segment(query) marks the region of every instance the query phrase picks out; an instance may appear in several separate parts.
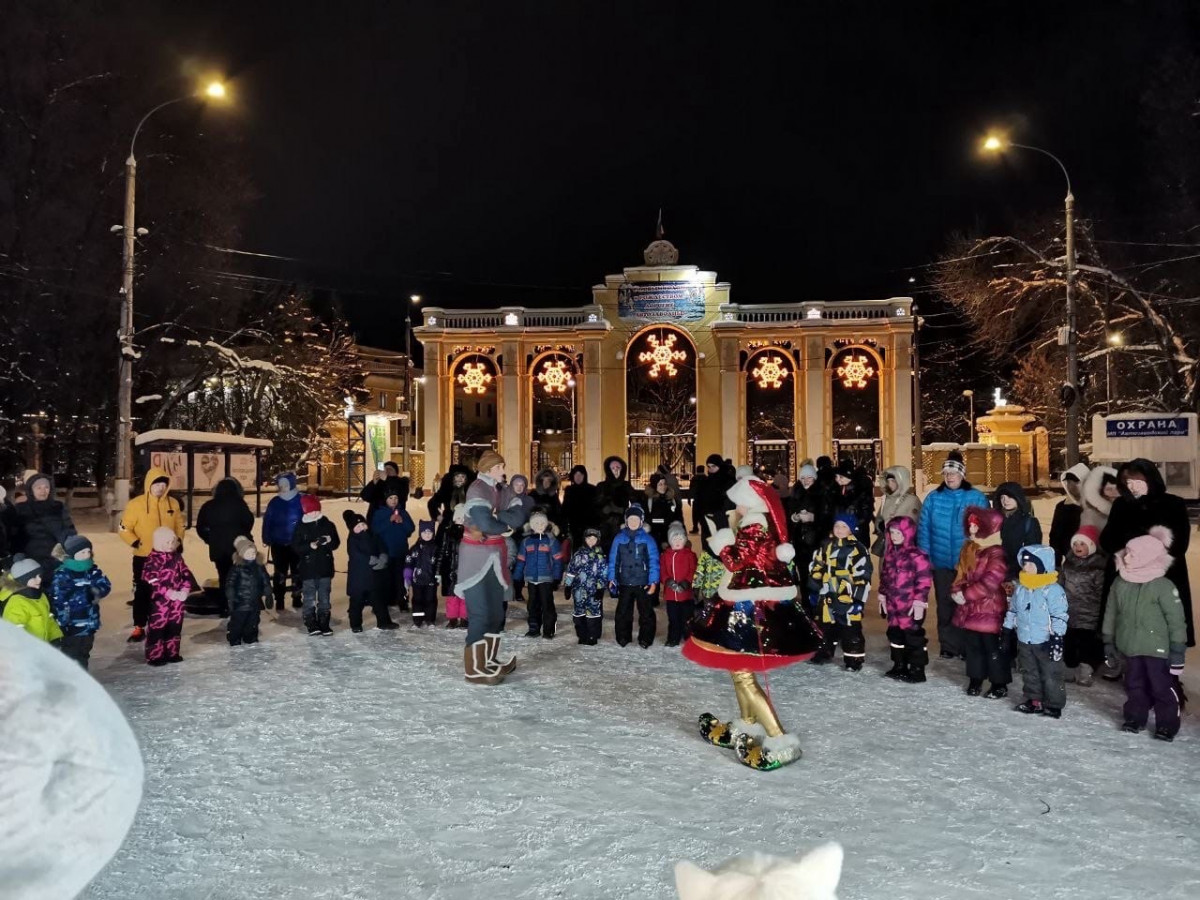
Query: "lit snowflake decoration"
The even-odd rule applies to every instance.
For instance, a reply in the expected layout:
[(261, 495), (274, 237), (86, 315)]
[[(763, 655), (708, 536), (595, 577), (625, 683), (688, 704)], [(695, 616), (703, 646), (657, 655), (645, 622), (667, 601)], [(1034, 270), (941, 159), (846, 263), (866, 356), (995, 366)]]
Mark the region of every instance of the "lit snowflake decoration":
[(676, 334), (667, 334), (661, 342), (657, 335), (651, 335), (648, 340), (652, 350), (639, 353), (639, 361), (652, 364), (648, 374), (652, 378), (657, 378), (660, 370), (665, 371), (668, 377), (674, 377), (677, 373), (675, 362), (684, 362), (688, 359), (685, 351), (673, 349), (676, 339)]
[(870, 378), (875, 374), (875, 370), (870, 364), (868, 358), (862, 355), (845, 356), (843, 364), (836, 369), (836, 373), (842, 380), (845, 387), (850, 388), (865, 388)]
[(481, 395), (485, 393), (488, 385), (492, 382), (493, 376), (482, 363), (467, 363), (462, 366), (457, 378), (458, 383), (463, 385), (465, 394), (477, 393)]
[(781, 388), (789, 373), (778, 356), (765, 356), (755, 368), (751, 370), (751, 374), (756, 380), (760, 388), (767, 388), (776, 389)]
[(547, 360), (535, 378), (543, 385), (547, 393), (566, 393), (570, 376), (566, 364), (563, 360)]

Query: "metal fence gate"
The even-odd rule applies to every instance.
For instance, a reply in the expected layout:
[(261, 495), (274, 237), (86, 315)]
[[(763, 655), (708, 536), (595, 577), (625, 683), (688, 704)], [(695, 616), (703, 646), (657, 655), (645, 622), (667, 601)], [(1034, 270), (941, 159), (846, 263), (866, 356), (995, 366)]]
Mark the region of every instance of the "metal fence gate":
[(849, 439), (849, 440), (833, 440), (833, 460), (835, 465), (843, 458), (850, 458), (855, 465), (863, 467), (873, 481), (882, 470), (883, 454), (883, 443), (881, 439)]
[(451, 463), (464, 465), (474, 470), (477, 466), (478, 459), (485, 450), (495, 450), (499, 443), (494, 440), (487, 443), (466, 443), (459, 441), (454, 441), (451, 445)]
[(694, 434), (663, 435), (630, 434), (628, 438), (629, 468), (629, 479), (633, 485), (644, 488), (648, 486), (649, 477), (662, 465), (682, 480), (689, 480), (695, 469), (696, 451)]
[(758, 471), (772, 473), (782, 470), (786, 473), (789, 484), (795, 479), (798, 466), (796, 440), (770, 439), (768, 440), (753, 440), (749, 442), (749, 457), (751, 465)]

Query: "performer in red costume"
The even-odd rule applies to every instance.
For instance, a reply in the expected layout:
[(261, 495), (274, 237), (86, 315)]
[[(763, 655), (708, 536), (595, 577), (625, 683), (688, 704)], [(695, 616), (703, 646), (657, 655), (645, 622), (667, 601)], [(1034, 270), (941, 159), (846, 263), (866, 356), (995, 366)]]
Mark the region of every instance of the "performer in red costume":
[(758, 683), (754, 673), (802, 662), (812, 657), (821, 645), (822, 635), (803, 610), (796, 584), (787, 564), (795, 557), (794, 547), (786, 542), (787, 522), (777, 492), (754, 475), (741, 478), (726, 492), (739, 516), (737, 531), (710, 527), (709, 545), (726, 569), (716, 596), (709, 601), (693, 623), (692, 633), (683, 648), (683, 655), (696, 664), (731, 672), (740, 716), (727, 723), (707, 712), (699, 717), (700, 734), (716, 746), (734, 749), (740, 762), (758, 770), (772, 770), (792, 762), (801, 755), (798, 737), (785, 732), (769, 699)]

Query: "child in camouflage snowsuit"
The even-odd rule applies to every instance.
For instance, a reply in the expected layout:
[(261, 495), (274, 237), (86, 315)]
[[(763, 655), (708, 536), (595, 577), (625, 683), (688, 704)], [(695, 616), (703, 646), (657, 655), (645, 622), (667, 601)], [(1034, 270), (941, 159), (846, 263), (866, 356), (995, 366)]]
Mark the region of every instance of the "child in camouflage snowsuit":
[(569, 561), (564, 578), (568, 594), (574, 605), (573, 619), (579, 644), (596, 645), (601, 635), (603, 622), (602, 604), (607, 574), (607, 560), (599, 544), (601, 535), (599, 529), (589, 528), (583, 532), (583, 545), (576, 550)]

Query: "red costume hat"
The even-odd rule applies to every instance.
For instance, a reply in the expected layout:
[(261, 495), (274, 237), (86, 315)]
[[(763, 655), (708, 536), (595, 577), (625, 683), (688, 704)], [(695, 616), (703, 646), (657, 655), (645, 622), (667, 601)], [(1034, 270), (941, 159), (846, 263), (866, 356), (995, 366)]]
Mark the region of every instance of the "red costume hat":
[(756, 476), (748, 476), (738, 480), (727, 492), (729, 499), (752, 514), (757, 513), (764, 516), (778, 542), (776, 549), (776, 557), (785, 564), (795, 558), (795, 549), (787, 540), (788, 533), (787, 520), (778, 493)]

